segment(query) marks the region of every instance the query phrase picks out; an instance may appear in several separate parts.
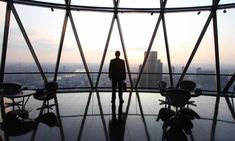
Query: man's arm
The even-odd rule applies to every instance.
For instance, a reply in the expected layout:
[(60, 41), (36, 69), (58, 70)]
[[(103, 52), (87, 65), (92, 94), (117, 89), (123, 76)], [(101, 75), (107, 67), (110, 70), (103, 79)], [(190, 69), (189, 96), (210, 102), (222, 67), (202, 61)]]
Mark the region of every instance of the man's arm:
[(109, 78), (112, 79), (112, 61), (110, 61), (109, 68)]

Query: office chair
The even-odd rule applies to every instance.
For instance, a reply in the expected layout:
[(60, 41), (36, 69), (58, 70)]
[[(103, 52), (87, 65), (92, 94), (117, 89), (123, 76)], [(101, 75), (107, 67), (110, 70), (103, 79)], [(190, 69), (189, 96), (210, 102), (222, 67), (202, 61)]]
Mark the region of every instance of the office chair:
[[(191, 97), (197, 97), (201, 95), (202, 91), (202, 90), (198, 88), (196, 89), (195, 90), (196, 86), (196, 83), (192, 81), (188, 80), (184, 80), (179, 83), (179, 88), (186, 89), (184, 90), (189, 90), (191, 93)], [(189, 100), (188, 105), (191, 105), (196, 106), (195, 101), (190, 101)]]
[(5, 97), (9, 98), (12, 102), (8, 103), (10, 102), (5, 103), (6, 105), (5, 107), (4, 102), (2, 104), (4, 108), (12, 107), (14, 111), (16, 109), (13, 107), (18, 106), (19, 109), (19, 106), (22, 104), (19, 104), (23, 101), (17, 101), (17, 102), (13, 99), (15, 98), (11, 98), (7, 96), (13, 95), (18, 93), (22, 90), (21, 85), (14, 83), (3, 83), (1, 84), (0, 85), (0, 89), (4, 90), (3, 91), (3, 97)]
[(164, 81), (158, 81), (157, 83), (161, 96), (165, 97), (165, 100), (159, 99), (160, 103), (160, 105), (164, 104), (165, 106), (165, 108), (168, 103), (167, 99), (166, 98), (166, 91), (167, 83)]
[(166, 90), (166, 95), (168, 102), (170, 105), (175, 107), (176, 108), (176, 112), (174, 116), (172, 118), (176, 117), (178, 113), (178, 108), (182, 109), (188, 102), (190, 98), (190, 92), (188, 90), (173, 88), (169, 89)]
[(43, 101), (43, 105), (39, 108), (37, 108), (37, 110), (46, 109), (48, 109), (48, 112), (50, 108), (51, 110), (53, 105), (54, 106), (58, 103), (50, 104), (49, 105), (49, 101), (55, 98), (56, 96), (58, 86), (57, 82), (53, 81), (51, 82), (49, 82), (45, 84), (45, 90), (37, 90), (36, 94), (34, 96), (35, 99)]

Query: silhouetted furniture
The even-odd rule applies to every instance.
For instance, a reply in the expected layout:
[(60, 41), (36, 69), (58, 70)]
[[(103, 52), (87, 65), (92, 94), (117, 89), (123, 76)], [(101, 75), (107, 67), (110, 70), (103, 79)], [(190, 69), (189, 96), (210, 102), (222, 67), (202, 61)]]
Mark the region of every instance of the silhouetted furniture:
[(158, 81), (157, 83), (159, 90), (159, 91), (161, 95), (161, 96), (165, 97), (165, 100), (159, 99), (160, 103), (160, 105), (164, 104), (165, 106), (168, 105), (168, 102), (166, 98), (166, 91), (167, 83), (164, 81)]
[(14, 110), (14, 109), (12, 110), (19, 113), (17, 114), (23, 118), (28, 118), (28, 112), (25, 108), (26, 105), (28, 101), (30, 96), (35, 94), (37, 92), (34, 90), (21, 90), (20, 92), (10, 95), (7, 96), (8, 98), (13, 99), (14, 102), (14, 99), (19, 99), (22, 101), (19, 101), (21, 106), (17, 106), (20, 108), (18, 110)]
[(56, 113), (51, 112), (47, 112), (43, 114), (38, 116), (35, 120), (35, 121), (39, 123), (39, 122), (42, 123), (43, 123), (51, 127), (58, 126), (59, 126), (59, 122), (55, 114)]
[[(179, 87), (183, 89), (188, 90), (191, 92), (191, 97), (196, 97), (200, 96), (202, 92), (201, 89), (195, 89), (196, 87), (196, 83), (192, 81), (188, 80), (184, 80), (179, 83)], [(196, 101), (189, 101), (188, 104), (196, 106), (197, 105), (193, 103)]]
[(163, 125), (162, 126), (163, 132), (162, 141), (164, 140), (171, 141), (188, 141), (188, 139), (187, 135), (190, 136), (191, 140), (193, 141), (194, 139), (192, 132), (193, 125), (192, 120), (196, 119), (200, 119), (200, 117), (196, 112), (189, 108), (182, 108), (179, 112), (177, 117), (172, 118), (172, 116), (176, 113), (170, 109), (166, 108), (161, 108), (159, 111), (158, 117), (157, 120), (158, 121), (161, 119), (163, 121)]
[(17, 112), (15, 111), (11, 111), (6, 114), (5, 114), (3, 118), (3, 122), (1, 127), (5, 133), (5, 134), (7, 137), (12, 136), (19, 136), (25, 134), (29, 132), (33, 129), (34, 125), (35, 125), (33, 120), (29, 119), (26, 120), (19, 117)]
[(3, 118), (3, 116), (5, 113), (5, 109), (3, 101), (4, 89), (0, 89), (0, 99), (1, 113), (1, 118)]
[[(1, 84), (0, 85), (0, 89), (3, 89), (4, 91), (4, 92), (3, 96), (8, 98), (13, 102), (9, 103), (6, 103), (4, 105), (4, 101), (3, 100), (3, 104), (5, 107), (5, 108), (10, 107), (12, 107), (14, 111), (14, 107), (17, 106), (19, 107), (17, 108), (21, 108), (19, 106), (22, 101), (15, 101), (14, 96), (15, 95), (21, 92), (22, 88), (21, 89), (21, 85), (14, 83), (3, 83)], [(6, 106), (5, 105), (6, 104)]]
[(44, 109), (46, 108), (47, 110), (52, 109), (52, 106), (55, 106), (57, 103), (54, 102), (54, 104), (49, 104), (49, 101), (55, 98), (56, 96), (58, 86), (57, 82), (53, 81), (51, 82), (49, 82), (45, 84), (45, 90), (37, 90), (36, 94), (34, 96), (35, 99), (43, 101), (43, 103), (41, 107), (36, 109), (39, 110)]
[(166, 92), (166, 96), (169, 104), (172, 106), (176, 107), (176, 114), (173, 116), (177, 116), (178, 110), (179, 107), (180, 109), (185, 106), (188, 102), (191, 96), (190, 97), (190, 92), (187, 90), (175, 88), (169, 88), (171, 89), (167, 89)]

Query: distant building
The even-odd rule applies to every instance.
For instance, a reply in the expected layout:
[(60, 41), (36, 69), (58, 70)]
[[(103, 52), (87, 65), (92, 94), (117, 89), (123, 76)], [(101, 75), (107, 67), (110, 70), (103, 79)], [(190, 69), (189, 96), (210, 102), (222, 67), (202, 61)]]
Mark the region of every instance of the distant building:
[[(157, 86), (157, 81), (162, 80), (162, 68), (163, 64), (162, 64), (160, 59), (158, 59), (157, 52), (158, 51), (151, 51), (149, 54), (148, 58), (146, 62), (146, 64), (144, 68), (143, 73), (140, 80), (139, 85), (140, 89), (141, 87), (148, 88), (156, 88)], [(142, 67), (142, 66), (141, 64), (139, 67), (139, 71)], [(146, 52), (145, 51), (144, 56), (146, 56)]]
[(196, 74), (197, 74), (196, 78), (198, 87), (199, 87), (206, 90), (215, 90), (216, 88), (216, 80), (215, 75), (207, 75), (210, 74), (215, 74), (215, 71), (213, 70), (202, 70), (200, 67), (196, 69)]

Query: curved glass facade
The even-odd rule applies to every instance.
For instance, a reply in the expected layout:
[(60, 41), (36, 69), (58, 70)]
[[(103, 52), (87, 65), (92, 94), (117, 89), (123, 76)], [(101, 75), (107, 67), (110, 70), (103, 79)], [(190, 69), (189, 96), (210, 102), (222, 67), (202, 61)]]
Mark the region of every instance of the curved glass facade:
[[(235, 4), (234, 0), (205, 0), (195, 1), (183, 0), (179, 1), (175, 0), (162, 0), (158, 1), (154, 0), (138, 0), (138, 2), (130, 0), (121, 1), (107, 0), (98, 1), (94, 0), (70, 1), (56, 0), (52, 1), (46, 0), (29, 1), (19, 0), (1, 0), (0, 5), (1, 9), (0, 22), (1, 66), (1, 82), (16, 82), (31, 88), (35, 88), (42, 87), (45, 81), (50, 81), (54, 80), (58, 81), (60, 89), (104, 89), (109, 90), (111, 85), (107, 73), (110, 59), (114, 58), (114, 53), (117, 49), (121, 51), (121, 58), (125, 59), (127, 68), (127, 76), (128, 87), (132, 90), (142, 89), (143, 90), (155, 89), (154, 79), (167, 81), (168, 85), (173, 86), (177, 86), (178, 82), (184, 79), (188, 79), (196, 81), (199, 87), (206, 92), (217, 91), (222, 91), (225, 86), (231, 78), (235, 71), (234, 64), (235, 60), (233, 48), (235, 27), (233, 28), (235, 16), (234, 12)], [(155, 62), (150, 63), (148, 58), (156, 52)], [(232, 92), (232, 84), (229, 91)]]
[[(197, 141), (201, 140), (208, 141), (215, 141), (234, 140), (235, 120), (234, 102), (235, 86), (235, 56), (234, 52), (235, 36), (235, 0), (0, 0), (0, 83), (17, 83), (30, 89), (31, 95), (22, 96), (24, 91), (20, 91), (19, 96), (11, 99), (17, 107), (9, 107), (6, 103), (10, 100), (1, 89), (1, 119), (0, 140), (56, 140), (69, 141), (73, 140), (84, 141), (103, 140), (109, 141), (118, 140), (127, 141), (131, 140), (140, 141), (172, 140), (179, 141), (186, 140)], [(169, 102), (170, 93), (167, 97), (160, 95), (157, 82), (161, 80), (167, 82), (167, 87), (178, 87), (178, 83), (182, 80), (191, 80), (197, 83), (197, 88), (202, 89), (202, 96), (192, 95), (181, 107)], [(121, 53), (120, 58), (125, 60), (127, 79), (127, 91), (123, 92), (123, 96), (116, 105), (111, 90), (111, 82), (108, 76), (108, 69), (110, 61), (118, 49)], [(54, 107), (43, 110), (42, 101), (37, 100), (34, 95), (38, 91), (31, 91), (43, 88), (45, 83), (50, 81), (57, 81), (59, 85), (58, 93), (51, 102)], [(184, 103), (177, 96), (180, 104)], [(43, 104), (48, 103), (50, 101), (43, 101)]]

